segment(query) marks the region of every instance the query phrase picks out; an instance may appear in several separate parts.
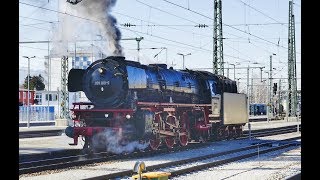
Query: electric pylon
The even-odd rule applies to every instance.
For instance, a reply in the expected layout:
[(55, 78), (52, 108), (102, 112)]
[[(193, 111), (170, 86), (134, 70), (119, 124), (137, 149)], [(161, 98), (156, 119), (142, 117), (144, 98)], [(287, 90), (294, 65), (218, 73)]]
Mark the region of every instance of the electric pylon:
[(61, 104), (60, 108), (61, 108), (60, 118), (64, 118), (69, 119), (69, 100), (67, 88), (67, 84), (68, 70), (68, 57), (64, 56), (63, 56), (61, 60)]
[(297, 108), (297, 92), (296, 65), (296, 56), (295, 35), (295, 23), (293, 11), (293, 2), (289, 0), (289, 22), (288, 43), (288, 102), (289, 109), (288, 115), (294, 117), (298, 114), (296, 114)]
[(214, 0), (214, 26), (213, 31), (214, 29), (213, 38), (213, 73), (217, 74), (224, 75), (224, 69), (223, 50), (223, 43), (222, 24), (222, 4), (221, 0)]

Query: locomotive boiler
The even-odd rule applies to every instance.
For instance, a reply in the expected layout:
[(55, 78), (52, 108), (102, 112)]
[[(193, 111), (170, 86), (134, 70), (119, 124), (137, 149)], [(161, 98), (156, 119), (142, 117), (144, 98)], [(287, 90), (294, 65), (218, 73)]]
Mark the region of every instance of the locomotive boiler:
[(137, 62), (127, 60), (123, 57), (111, 56), (94, 62), (86, 69), (71, 69), (68, 78), (68, 88), (69, 92), (83, 91), (91, 102), (77, 102), (73, 104), (72, 117), (74, 124), (66, 129), (66, 134), (74, 139), (74, 144), (78, 144), (78, 136), (86, 138), (84, 148), (90, 148), (93, 144), (93, 136), (107, 130), (112, 130), (123, 141), (137, 140), (148, 143), (152, 149), (157, 149), (162, 143), (171, 149), (176, 143), (185, 146), (190, 140), (203, 141), (241, 136), (242, 127), (247, 121), (247, 103), (245, 95), (237, 93), (236, 82), (225, 77), (204, 71), (185, 70), (175, 70), (171, 67), (167, 68), (167, 64), (154, 64), (144, 65)]

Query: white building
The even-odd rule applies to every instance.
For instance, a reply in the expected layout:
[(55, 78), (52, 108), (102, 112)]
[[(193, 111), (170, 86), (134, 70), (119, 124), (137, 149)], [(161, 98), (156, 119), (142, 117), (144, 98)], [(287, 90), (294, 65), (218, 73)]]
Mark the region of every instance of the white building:
[(38, 102), (37, 106), (38, 105), (47, 106), (54, 106), (54, 114), (55, 118), (58, 118), (60, 115), (60, 108), (59, 104), (60, 104), (59, 92), (57, 91), (36, 91), (35, 94), (35, 98)]

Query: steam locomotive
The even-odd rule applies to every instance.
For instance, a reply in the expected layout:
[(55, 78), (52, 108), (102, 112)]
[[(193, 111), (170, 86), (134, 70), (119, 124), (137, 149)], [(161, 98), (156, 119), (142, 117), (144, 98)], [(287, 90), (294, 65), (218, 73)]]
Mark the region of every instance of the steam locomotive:
[[(84, 137), (84, 148), (93, 148), (97, 144), (103, 147), (107, 144), (106, 139), (96, 141), (94, 137), (106, 131), (113, 131), (108, 136), (119, 136), (122, 144), (136, 140), (142, 143), (147, 143), (151, 149), (156, 150), (161, 144), (165, 144), (168, 148), (172, 148), (176, 143), (184, 147), (191, 141), (206, 141), (239, 137), (242, 133), (242, 127), (248, 122), (247, 99), (245, 94), (237, 93), (236, 82), (225, 77), (204, 71), (196, 71), (187, 69), (175, 71), (172, 67), (168, 68), (166, 64), (154, 64), (144, 65), (134, 61), (127, 60), (120, 56), (111, 56), (95, 61), (86, 69), (71, 69), (68, 76), (68, 92), (83, 91), (91, 102), (79, 102), (73, 103), (72, 114), (73, 125), (65, 129), (66, 135), (74, 139), (73, 145), (78, 144), (78, 137)], [(101, 141), (106, 144), (101, 145)]]

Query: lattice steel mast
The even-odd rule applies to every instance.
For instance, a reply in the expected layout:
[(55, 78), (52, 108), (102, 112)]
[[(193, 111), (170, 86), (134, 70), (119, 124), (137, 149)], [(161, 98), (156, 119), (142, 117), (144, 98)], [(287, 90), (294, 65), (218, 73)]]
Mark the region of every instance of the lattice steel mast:
[(296, 56), (295, 35), (295, 23), (293, 11), (293, 2), (289, 0), (289, 21), (288, 42), (288, 102), (289, 109), (288, 115), (294, 117), (298, 114), (296, 114), (297, 108), (297, 92), (296, 65)]
[(63, 56), (61, 60), (61, 104), (60, 108), (61, 108), (60, 118), (64, 118), (69, 119), (69, 100), (67, 86), (68, 68), (68, 57), (64, 56)]
[(223, 50), (223, 43), (222, 24), (222, 4), (221, 0), (214, 0), (214, 22), (213, 45), (213, 73), (217, 74), (224, 75), (224, 69)]

